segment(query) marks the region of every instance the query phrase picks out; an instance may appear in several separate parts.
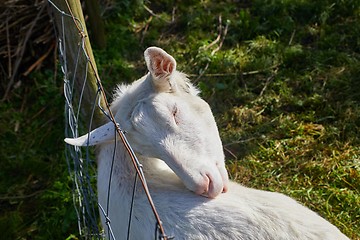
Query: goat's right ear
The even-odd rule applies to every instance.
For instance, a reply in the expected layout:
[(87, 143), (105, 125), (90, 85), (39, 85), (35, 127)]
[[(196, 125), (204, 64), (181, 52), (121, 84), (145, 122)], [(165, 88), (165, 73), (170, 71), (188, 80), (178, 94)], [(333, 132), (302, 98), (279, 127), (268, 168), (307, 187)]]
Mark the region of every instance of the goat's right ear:
[(154, 85), (158, 91), (174, 91), (176, 87), (174, 83), (171, 82), (170, 76), (176, 69), (176, 62), (174, 58), (162, 49), (157, 47), (150, 47), (145, 50), (144, 55), (147, 67), (152, 77)]
[(115, 140), (115, 127), (113, 122), (109, 122), (109, 123), (103, 125), (95, 129), (89, 133), (77, 138), (65, 138), (64, 141), (69, 144), (71, 145), (78, 146), (91, 146), (101, 144), (106, 142), (110, 142)]

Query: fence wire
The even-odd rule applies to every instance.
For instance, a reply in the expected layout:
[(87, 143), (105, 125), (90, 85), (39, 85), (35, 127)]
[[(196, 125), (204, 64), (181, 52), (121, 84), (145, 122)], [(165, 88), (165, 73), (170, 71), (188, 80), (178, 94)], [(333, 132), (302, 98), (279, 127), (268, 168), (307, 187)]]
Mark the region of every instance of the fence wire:
[[(116, 122), (107, 102), (104, 90), (95, 69), (95, 64), (89, 58), (85, 43), (86, 36), (81, 21), (73, 15), (67, 0), (63, 0), (67, 9), (62, 9), (52, 1), (48, 0), (49, 4), (53, 10), (53, 15), (57, 16), (56, 21), (62, 21), (55, 30), (57, 34), (59, 53), (59, 59), (64, 82), (65, 110), (65, 137), (70, 138), (76, 138), (88, 132), (90, 132), (93, 124), (95, 111), (100, 110), (108, 119), (114, 123), (116, 130), (115, 144), (114, 149), (119, 144), (123, 144), (128, 152), (133, 162), (136, 172), (134, 177), (133, 194), (131, 202), (131, 207), (136, 200), (135, 196), (137, 181), (140, 180), (147, 196), (157, 222), (155, 228), (155, 233), (149, 233), (149, 238), (162, 239), (168, 239), (162, 226), (161, 221), (150, 195), (142, 169), (142, 167), (120, 127)], [(111, 178), (109, 179), (108, 198), (106, 206), (101, 206), (98, 202), (95, 188), (96, 184), (96, 163), (94, 160), (94, 155), (89, 147), (82, 148), (75, 146), (66, 145), (65, 153), (68, 165), (68, 169), (73, 183), (73, 200), (77, 215), (79, 234), (83, 239), (104, 239), (105, 235), (99, 224), (99, 213), (105, 217), (110, 239), (115, 239), (111, 225), (117, 223), (111, 223), (111, 219), (109, 219), (109, 212), (110, 186)], [(89, 69), (94, 72), (96, 79), (98, 88), (95, 95), (91, 101), (91, 110), (84, 108), (85, 94), (84, 94), (88, 78)], [(66, 35), (69, 33), (68, 28), (72, 28), (77, 29), (78, 39), (76, 43), (70, 45), (76, 48), (67, 49), (70, 37)], [(128, 219), (128, 229), (127, 238), (131, 239), (130, 231), (131, 227), (132, 212), (132, 206)], [(76, 59), (70, 59), (69, 55), (69, 51), (76, 51)], [(105, 107), (100, 103), (105, 101)], [(112, 176), (112, 168), (111, 170), (109, 176)], [(113, 161), (115, 161), (115, 155), (113, 155)], [(71, 39), (75, 39), (73, 35)]]

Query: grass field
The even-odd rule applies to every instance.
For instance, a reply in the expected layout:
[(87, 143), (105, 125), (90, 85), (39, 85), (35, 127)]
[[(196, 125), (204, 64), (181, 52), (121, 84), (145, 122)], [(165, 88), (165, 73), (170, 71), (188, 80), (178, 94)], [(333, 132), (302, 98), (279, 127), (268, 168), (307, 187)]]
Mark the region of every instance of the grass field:
[[(179, 2), (159, 1), (155, 3), (143, 2), (120, 1), (105, 12), (104, 17), (107, 35), (107, 49), (101, 50), (95, 49), (95, 55), (104, 86), (110, 93), (116, 83), (133, 81), (146, 73), (142, 53), (148, 46), (155, 45), (163, 48), (175, 57), (179, 69), (189, 75), (202, 91), (202, 96), (211, 105), (219, 127), (225, 150), (227, 165), (231, 178), (249, 187), (285, 193), (312, 209), (331, 222), (352, 239), (360, 239), (360, 26), (360, 1), (323, 0), (319, 1), (269, 0), (212, 2), (187, 0)], [(61, 77), (54, 78), (54, 68), (32, 74), (29, 80), (13, 90), (11, 100), (0, 104), (0, 160), (0, 232), (4, 233), (4, 239), (77, 239), (76, 215), (72, 205), (71, 187), (64, 155), (63, 137), (64, 133), (62, 83)]]

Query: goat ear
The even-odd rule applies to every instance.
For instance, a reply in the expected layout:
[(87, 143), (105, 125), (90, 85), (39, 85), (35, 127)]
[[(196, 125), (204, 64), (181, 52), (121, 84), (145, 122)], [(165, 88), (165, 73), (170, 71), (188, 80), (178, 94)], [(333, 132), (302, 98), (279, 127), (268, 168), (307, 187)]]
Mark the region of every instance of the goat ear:
[(89, 133), (77, 138), (65, 138), (64, 141), (69, 144), (71, 145), (78, 146), (90, 146), (97, 145), (102, 143), (114, 141), (115, 139), (115, 127), (113, 122), (109, 122), (109, 123), (103, 125), (95, 129)]
[(174, 90), (173, 88), (175, 87), (170, 80), (169, 77), (176, 69), (176, 62), (174, 58), (170, 55), (160, 48), (156, 47), (150, 47), (145, 50), (144, 55), (147, 67), (152, 77), (155, 87), (159, 90)]

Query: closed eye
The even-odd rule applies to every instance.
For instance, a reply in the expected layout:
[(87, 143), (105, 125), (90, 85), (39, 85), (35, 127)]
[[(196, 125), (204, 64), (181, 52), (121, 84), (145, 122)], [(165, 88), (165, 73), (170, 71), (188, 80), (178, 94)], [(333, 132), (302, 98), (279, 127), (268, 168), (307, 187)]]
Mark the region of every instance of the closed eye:
[(172, 115), (176, 125), (180, 124), (179, 123), (178, 118), (178, 109), (176, 105), (173, 107), (172, 114)]

